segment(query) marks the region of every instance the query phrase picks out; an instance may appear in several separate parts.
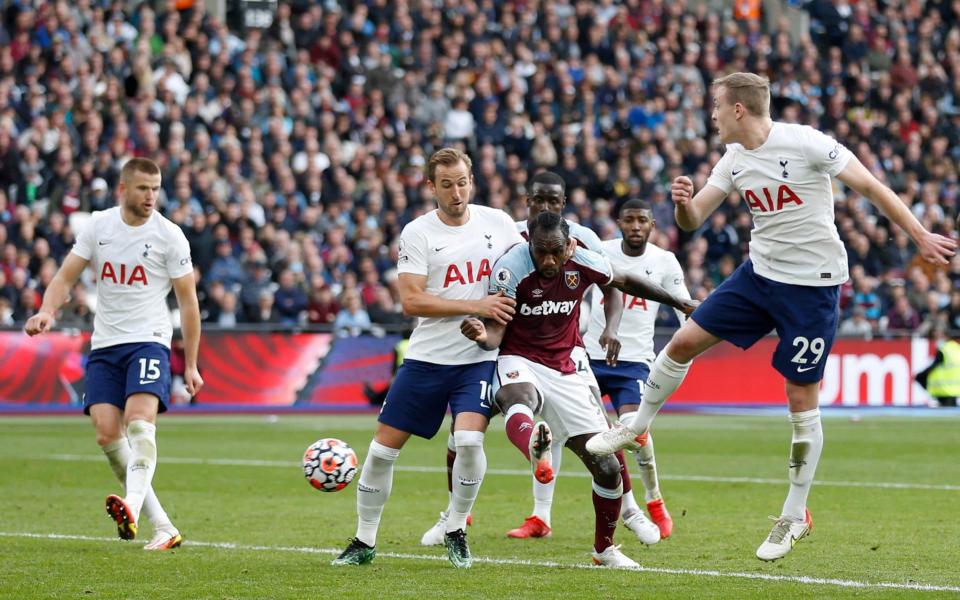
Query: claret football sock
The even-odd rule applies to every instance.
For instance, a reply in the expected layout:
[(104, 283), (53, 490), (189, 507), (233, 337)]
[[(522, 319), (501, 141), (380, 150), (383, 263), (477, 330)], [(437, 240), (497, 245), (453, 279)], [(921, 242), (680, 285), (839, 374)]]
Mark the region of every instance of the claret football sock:
[(534, 423), (532, 410), (524, 404), (515, 404), (508, 409), (505, 415), (505, 424), (506, 434), (508, 438), (524, 455), (530, 461), (529, 446), (530, 439), (533, 433), (533, 427)]

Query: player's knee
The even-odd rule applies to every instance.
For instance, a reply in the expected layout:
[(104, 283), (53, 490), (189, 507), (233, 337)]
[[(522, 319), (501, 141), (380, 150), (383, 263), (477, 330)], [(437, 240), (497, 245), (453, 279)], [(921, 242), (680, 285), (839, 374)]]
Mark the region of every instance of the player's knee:
[(107, 446), (121, 439), (123, 435), (119, 430), (105, 431), (96, 430), (96, 443), (102, 448)]
[(594, 458), (594, 468), (591, 470), (596, 483), (606, 488), (616, 488), (620, 483), (620, 465), (616, 458), (612, 455)]
[(499, 389), (495, 397), (495, 401), (498, 405), (502, 413), (506, 414), (510, 407), (519, 404), (525, 405), (536, 413), (537, 405), (537, 397), (535, 392), (531, 393), (521, 389), (510, 389), (511, 386), (504, 386)]

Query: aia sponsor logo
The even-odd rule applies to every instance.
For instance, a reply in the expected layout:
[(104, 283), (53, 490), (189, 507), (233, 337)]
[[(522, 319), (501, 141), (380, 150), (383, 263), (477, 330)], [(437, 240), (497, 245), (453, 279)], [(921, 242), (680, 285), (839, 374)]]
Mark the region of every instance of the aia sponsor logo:
[(798, 206), (804, 204), (800, 198), (789, 186), (784, 184), (779, 186), (774, 192), (767, 188), (761, 188), (758, 192), (748, 189), (743, 192), (744, 198), (753, 213), (763, 213), (778, 212), (784, 209), (787, 205), (794, 204)]
[(477, 283), (482, 281), (484, 277), (490, 278), (491, 270), (491, 266), (488, 259), (483, 259), (476, 267), (472, 261), (468, 261), (464, 264), (450, 264), (447, 268), (443, 285), (444, 289), (453, 284), (465, 285)]
[(147, 286), (148, 282), (144, 268), (140, 265), (129, 266), (125, 264), (116, 265), (106, 260), (103, 264), (99, 278), (101, 282), (111, 281), (115, 284), (132, 286), (137, 283)]

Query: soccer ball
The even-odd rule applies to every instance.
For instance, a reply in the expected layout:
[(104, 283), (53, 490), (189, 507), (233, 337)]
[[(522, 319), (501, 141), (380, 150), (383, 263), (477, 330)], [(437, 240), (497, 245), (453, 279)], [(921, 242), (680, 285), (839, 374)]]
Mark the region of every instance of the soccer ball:
[(346, 443), (336, 438), (324, 438), (316, 442), (307, 448), (303, 458), (304, 475), (310, 484), (315, 488), (324, 492), (334, 492), (345, 488), (356, 475), (358, 462), (355, 451)]

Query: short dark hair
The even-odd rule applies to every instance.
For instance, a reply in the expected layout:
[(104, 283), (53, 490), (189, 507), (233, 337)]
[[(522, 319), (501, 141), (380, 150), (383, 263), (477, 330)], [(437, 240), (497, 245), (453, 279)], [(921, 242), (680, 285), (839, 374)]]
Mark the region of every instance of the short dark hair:
[(136, 172), (141, 172), (150, 175), (160, 175), (161, 171), (158, 165), (150, 159), (139, 157), (128, 160), (121, 169), (121, 180), (126, 181)]
[(618, 214), (625, 210), (630, 209), (644, 210), (651, 211), (652, 209), (650, 205), (647, 201), (637, 198), (633, 198), (628, 200), (621, 205), (618, 210)]
[(565, 195), (566, 187), (564, 179), (556, 173), (551, 171), (542, 171), (535, 174), (531, 181), (531, 191), (533, 186), (533, 185), (539, 183), (547, 185), (559, 185)]
[(537, 215), (529, 225), (529, 234), (531, 241), (537, 231), (550, 232), (555, 230), (559, 230), (565, 239), (569, 237), (569, 226), (566, 220), (559, 215), (548, 211), (543, 211)]

